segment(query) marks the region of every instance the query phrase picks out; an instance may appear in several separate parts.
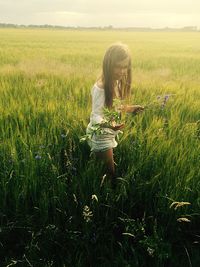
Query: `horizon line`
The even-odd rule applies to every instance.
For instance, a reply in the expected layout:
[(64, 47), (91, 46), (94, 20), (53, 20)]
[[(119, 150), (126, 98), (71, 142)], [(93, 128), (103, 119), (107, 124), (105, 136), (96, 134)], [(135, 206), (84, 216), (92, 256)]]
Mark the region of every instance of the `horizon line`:
[(140, 26), (129, 26), (117, 27), (112, 25), (102, 26), (66, 26), (62, 25), (44, 24), (26, 24), (8, 23), (0, 22), (0, 27), (4, 26), (4, 27), (8, 26), (8, 27), (12, 26), (17, 27), (42, 27), (47, 28), (47, 27), (51, 28), (55, 28), (78, 29), (108, 29), (113, 30), (117, 29), (121, 30), (126, 29), (137, 29), (156, 30), (186, 30), (199, 31), (200, 29), (198, 26), (194, 25), (190, 25), (179, 27), (171, 27), (165, 26), (160, 28)]

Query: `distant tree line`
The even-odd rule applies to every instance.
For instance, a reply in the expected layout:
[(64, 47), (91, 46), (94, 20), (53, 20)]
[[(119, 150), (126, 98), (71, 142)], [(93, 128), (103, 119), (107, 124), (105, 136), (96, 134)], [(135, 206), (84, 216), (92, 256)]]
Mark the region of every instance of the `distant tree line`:
[(0, 23), (0, 28), (43, 28), (56, 29), (83, 30), (116, 30), (135, 31), (191, 31), (193, 32), (200, 31), (197, 26), (187, 26), (180, 28), (171, 28), (167, 27), (163, 28), (158, 28), (138, 27), (124, 27), (120, 28), (114, 27), (111, 25), (106, 26), (102, 27), (101, 26), (97, 27), (91, 27), (71, 26), (61, 26), (45, 24), (43, 25), (31, 25), (33, 24), (27, 25), (12, 24), (4, 23)]

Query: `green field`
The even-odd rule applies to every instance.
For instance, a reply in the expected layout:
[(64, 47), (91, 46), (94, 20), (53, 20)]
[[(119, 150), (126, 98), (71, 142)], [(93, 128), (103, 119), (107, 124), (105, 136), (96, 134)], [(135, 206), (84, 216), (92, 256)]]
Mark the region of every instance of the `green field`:
[[(84, 31), (20, 29), (0, 29), (0, 221), (0, 266), (39, 266), (78, 267), (82, 266), (109, 267), (166, 267), (195, 267), (199, 266), (200, 234), (199, 226), (200, 220), (200, 66), (200, 32), (134, 32), (112, 31)], [(142, 114), (135, 116), (126, 115), (126, 126), (117, 147), (114, 151), (118, 177), (118, 187), (114, 193), (106, 181), (100, 190), (100, 169), (91, 155), (87, 143), (81, 143), (80, 139), (85, 133), (91, 110), (90, 89), (101, 72), (102, 58), (107, 47), (116, 40), (127, 44), (131, 50), (133, 79), (132, 88), (132, 103), (147, 106)], [(170, 97), (164, 106), (162, 104), (165, 96)]]

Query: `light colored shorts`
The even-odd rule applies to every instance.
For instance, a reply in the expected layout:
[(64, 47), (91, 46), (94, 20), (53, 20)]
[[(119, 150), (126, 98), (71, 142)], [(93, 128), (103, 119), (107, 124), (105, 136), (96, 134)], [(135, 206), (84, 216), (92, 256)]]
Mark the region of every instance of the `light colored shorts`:
[[(115, 131), (111, 129), (107, 128), (104, 128), (104, 133), (96, 135), (96, 134), (93, 135), (91, 140), (88, 140), (88, 144), (90, 147), (91, 148), (91, 152), (102, 152), (107, 150), (113, 148), (117, 147), (118, 143), (116, 141), (116, 135), (120, 132), (122, 132), (119, 130)], [(87, 127), (86, 132), (87, 134), (91, 132), (90, 127)]]

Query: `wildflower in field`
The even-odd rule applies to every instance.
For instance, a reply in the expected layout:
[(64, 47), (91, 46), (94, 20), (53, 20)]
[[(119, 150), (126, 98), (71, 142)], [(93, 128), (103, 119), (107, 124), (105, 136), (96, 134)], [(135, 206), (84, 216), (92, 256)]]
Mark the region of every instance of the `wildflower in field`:
[(167, 102), (170, 96), (171, 95), (165, 95), (164, 98), (164, 102)]
[(163, 97), (163, 101), (161, 105), (161, 109), (163, 109), (165, 107), (170, 95), (166, 95)]
[(154, 255), (155, 250), (149, 247), (148, 246), (147, 251), (149, 255), (149, 256), (153, 257)]
[(64, 134), (61, 134), (62, 139), (63, 138), (66, 138), (68, 136)]
[(37, 154), (35, 157), (35, 159), (40, 160), (42, 157), (41, 156)]
[(91, 221), (91, 219), (93, 216), (93, 214), (89, 207), (86, 205), (85, 205), (83, 209), (83, 217), (84, 219), (87, 223)]

